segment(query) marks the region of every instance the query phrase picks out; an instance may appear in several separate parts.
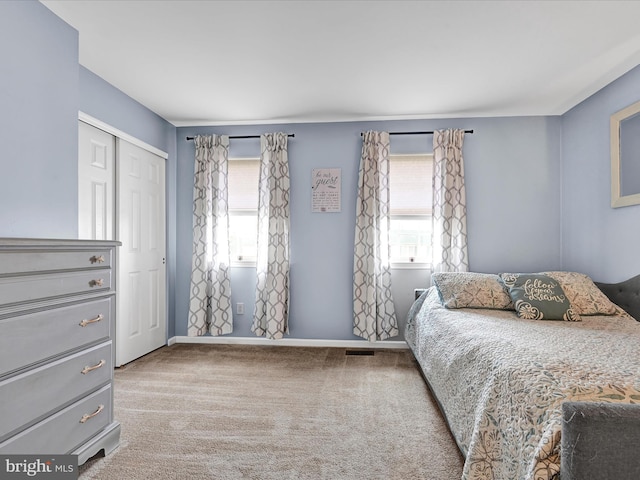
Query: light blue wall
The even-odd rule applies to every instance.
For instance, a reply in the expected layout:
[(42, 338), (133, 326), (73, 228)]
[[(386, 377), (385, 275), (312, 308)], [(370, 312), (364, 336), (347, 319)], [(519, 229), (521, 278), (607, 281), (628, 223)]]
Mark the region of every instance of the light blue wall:
[(78, 32), (37, 1), (0, 1), (0, 148), (0, 237), (78, 238), (77, 206), (78, 110), (82, 111), (169, 153), (167, 167), (169, 322), (170, 335), (173, 335), (174, 318), (175, 258), (175, 228), (176, 128), (78, 64)]
[[(479, 272), (532, 271), (561, 268), (584, 272), (601, 281), (618, 281), (640, 272), (636, 243), (640, 232), (640, 206), (610, 209), (609, 140), (609, 115), (640, 99), (640, 66), (560, 117), (486, 118), (404, 121), (176, 128), (78, 64), (78, 33), (37, 1), (0, 1), (0, 143), (2, 150), (0, 185), (0, 236), (77, 237), (77, 117), (78, 109), (169, 153), (167, 168), (169, 315), (169, 335), (186, 335), (191, 255), (191, 212), (194, 145), (183, 138), (200, 133), (255, 134), (271, 131), (285, 131), (297, 135), (290, 141), (291, 189), (291, 337), (315, 339), (355, 339), (351, 332), (352, 252), (357, 173), (361, 144), (361, 130), (427, 130), (452, 127), (476, 130), (466, 137), (464, 150), (467, 186), (469, 253), (471, 269)], [(342, 213), (328, 214), (310, 213), (310, 170), (320, 167), (342, 168)], [(252, 336), (249, 330), (254, 299), (255, 269), (238, 267), (232, 271), (233, 301), (246, 303), (246, 315), (236, 317), (236, 336)], [(394, 293), (399, 316), (402, 320), (411, 301), (411, 290), (428, 282), (428, 272), (397, 270), (393, 271)], [(392, 151), (399, 153), (430, 151), (431, 137), (392, 137)], [(257, 140), (232, 140), (232, 156), (257, 155), (260, 147)]]
[[(361, 143), (360, 132), (371, 129), (395, 131), (410, 130), (429, 130), (452, 127), (476, 130), (474, 134), (466, 136), (464, 150), (468, 212), (469, 254), (472, 270), (488, 272), (554, 269), (560, 267), (560, 119), (556, 117), (524, 117), (516, 118), (333, 123), (178, 128), (177, 213), (176, 335), (186, 335), (190, 274), (194, 145), (184, 137), (199, 134), (255, 135), (266, 132), (282, 131), (296, 135), (288, 141), (291, 182), (291, 289), (290, 336), (294, 338), (348, 340), (357, 338), (352, 333), (352, 279), (356, 189)], [(342, 168), (342, 211), (338, 213), (311, 213), (311, 174), (312, 168)], [(250, 268), (234, 268), (231, 275), (233, 302), (244, 302), (246, 314), (235, 317), (235, 336), (249, 336), (255, 289), (255, 270)], [(399, 317), (403, 320), (412, 298), (412, 289), (424, 286), (429, 277), (428, 272), (395, 270), (393, 274), (394, 290)], [(393, 153), (431, 152), (432, 136), (394, 136), (391, 145)], [(231, 156), (259, 156), (259, 140), (231, 140)]]
[(77, 238), (77, 157), (78, 65), (78, 32), (61, 20), (40, 3), (31, 1), (0, 1), (0, 236), (12, 237)]
[(176, 179), (176, 129), (173, 125), (111, 85), (89, 70), (81, 66), (79, 88), (79, 110), (161, 150), (169, 154), (166, 163), (167, 248), (168, 315), (169, 337), (174, 336), (175, 292), (175, 279), (176, 261), (175, 256), (176, 234), (176, 193), (175, 189)]
[(119, 90), (83, 66), (79, 66), (80, 77), (79, 88), (79, 110), (94, 117), (167, 153), (175, 159), (175, 152), (176, 128), (161, 117)]
[(562, 192), (563, 196), (562, 237), (563, 268), (583, 272), (595, 279), (606, 282), (617, 282), (640, 273), (640, 256), (638, 245), (640, 234), (640, 205), (623, 207), (614, 209), (610, 207), (610, 143), (609, 124), (611, 115), (625, 107), (640, 100), (640, 67), (636, 67), (565, 114), (562, 119)]

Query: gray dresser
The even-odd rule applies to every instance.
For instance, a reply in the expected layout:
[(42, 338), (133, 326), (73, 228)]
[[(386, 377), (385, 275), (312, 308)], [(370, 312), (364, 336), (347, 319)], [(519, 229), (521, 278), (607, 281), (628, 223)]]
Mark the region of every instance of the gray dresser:
[(108, 454), (119, 444), (120, 424), (113, 419), (113, 372), (115, 316), (115, 250), (120, 242), (81, 240), (57, 240), (0, 238), (0, 454), (77, 454), (79, 465), (101, 450)]

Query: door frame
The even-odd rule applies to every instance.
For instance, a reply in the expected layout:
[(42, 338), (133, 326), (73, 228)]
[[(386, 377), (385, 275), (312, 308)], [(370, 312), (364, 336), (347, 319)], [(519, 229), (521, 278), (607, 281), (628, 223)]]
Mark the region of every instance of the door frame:
[[(124, 140), (153, 154), (165, 160), (165, 173), (167, 169), (166, 162), (169, 156), (168, 153), (161, 150), (135, 137), (104, 122), (81, 111), (78, 111), (78, 121), (81, 121), (116, 137), (116, 144), (119, 139)], [(114, 236), (118, 231), (117, 225), (119, 220), (117, 191), (118, 193), (117, 176), (118, 161), (117, 156), (117, 146), (114, 144), (114, 190), (113, 194), (114, 202), (113, 228)], [(169, 280), (168, 275), (165, 275), (165, 309), (166, 313), (165, 326), (165, 338), (168, 343), (169, 319)], [(168, 210), (166, 202), (168, 197), (166, 178), (165, 181), (165, 255), (167, 259), (167, 266), (169, 255), (167, 250), (168, 238), (168, 229), (169, 225), (168, 218)], [(118, 250), (116, 247), (115, 252), (115, 257), (116, 265), (119, 265)], [(116, 353), (114, 347), (114, 367), (122, 366), (116, 364)], [(114, 280), (116, 292), (118, 288), (117, 278), (119, 272)], [(116, 312), (118, 309), (117, 303), (118, 298), (116, 294)], [(116, 329), (117, 327), (117, 314), (116, 316)]]
[(78, 115), (78, 120), (82, 121), (91, 125), (112, 135), (133, 144), (146, 150), (166, 160), (168, 159), (168, 153), (161, 150), (120, 130), (85, 113), (80, 111)]

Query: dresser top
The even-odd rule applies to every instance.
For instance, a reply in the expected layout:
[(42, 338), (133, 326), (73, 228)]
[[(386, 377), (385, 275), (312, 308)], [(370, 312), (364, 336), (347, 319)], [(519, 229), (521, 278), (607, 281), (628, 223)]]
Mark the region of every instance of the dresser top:
[(89, 248), (108, 247), (114, 247), (123, 245), (120, 241), (69, 239), (56, 239), (34, 238), (22, 238), (0, 237), (0, 249), (7, 248), (66, 248), (70, 247), (77, 248), (85, 247)]

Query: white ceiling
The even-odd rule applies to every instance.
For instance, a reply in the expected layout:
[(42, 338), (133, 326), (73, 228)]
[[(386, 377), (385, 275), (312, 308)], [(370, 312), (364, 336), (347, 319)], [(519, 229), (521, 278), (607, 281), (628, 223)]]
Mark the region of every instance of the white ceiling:
[(41, 0), (43, 4), (79, 31), (81, 64), (176, 126), (260, 123), (561, 114), (640, 63), (640, 1), (299, 1)]

